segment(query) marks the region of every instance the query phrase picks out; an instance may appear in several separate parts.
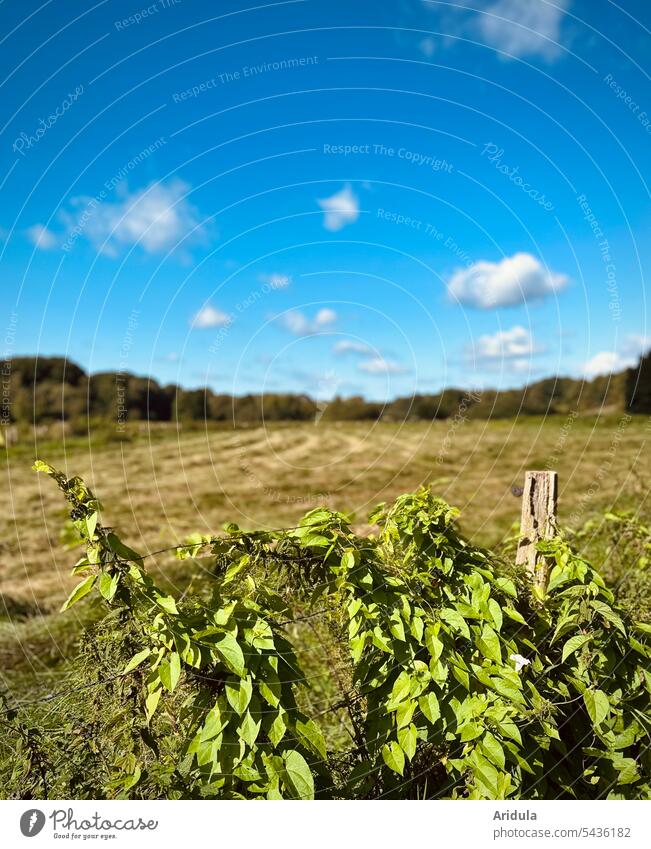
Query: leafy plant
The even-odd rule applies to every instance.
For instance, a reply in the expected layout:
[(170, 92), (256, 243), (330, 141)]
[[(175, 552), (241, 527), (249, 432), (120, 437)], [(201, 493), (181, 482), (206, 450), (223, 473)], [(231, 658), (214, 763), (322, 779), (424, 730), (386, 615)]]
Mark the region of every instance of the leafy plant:
[[(29, 769), (30, 791), (46, 795), (55, 782), (59, 794), (154, 797), (275, 798), (643, 798), (651, 797), (649, 625), (633, 623), (617, 605), (597, 570), (575, 554), (562, 536), (539, 546), (552, 565), (547, 593), (535, 599), (527, 580), (507, 562), (465, 540), (455, 527), (456, 511), (424, 488), (377, 509), (371, 518), (379, 533), (357, 537), (345, 515), (325, 509), (312, 510), (291, 530), (247, 533), (230, 524), (221, 538), (194, 536), (176, 552), (183, 559), (209, 558), (211, 577), (202, 594), (181, 600), (163, 592), (144, 568), (144, 559), (101, 522), (99, 503), (83, 482), (40, 462), (36, 468), (52, 476), (68, 499), (74, 528), (86, 544), (86, 554), (73, 569), (83, 578), (64, 605), (65, 609), (97, 592), (111, 612), (101, 626), (115, 679), (100, 684), (111, 689), (110, 714), (84, 732), (105, 759), (93, 788), (72, 767), (62, 786), (55, 762), (56, 742), (47, 758), (39, 748), (39, 774)], [(331, 687), (338, 696), (326, 710), (314, 709), (314, 693)], [(334, 711), (354, 745), (344, 745), (326, 722)], [(10, 778), (15, 796), (25, 792), (26, 774)], [(311, 651), (310, 634), (316, 634), (320, 652)]]

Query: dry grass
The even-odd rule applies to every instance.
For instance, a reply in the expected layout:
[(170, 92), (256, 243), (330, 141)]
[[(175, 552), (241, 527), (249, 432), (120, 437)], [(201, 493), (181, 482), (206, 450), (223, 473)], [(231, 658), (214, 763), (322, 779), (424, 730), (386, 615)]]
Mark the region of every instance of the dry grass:
[[(358, 526), (363, 526), (369, 509), (379, 501), (388, 500), (423, 483), (433, 483), (437, 492), (462, 510), (462, 528), (477, 541), (490, 545), (504, 537), (519, 517), (520, 503), (510, 489), (522, 482), (524, 469), (552, 467), (560, 472), (560, 522), (574, 526), (613, 503), (645, 512), (650, 468), (648, 446), (651, 430), (646, 419), (590, 418), (571, 420), (559, 416), (542, 420), (422, 423), (405, 425), (355, 423), (283, 425), (239, 430), (194, 430), (180, 435), (171, 427), (149, 435), (135, 435), (131, 442), (111, 444), (98, 437), (92, 448), (82, 442), (65, 446), (18, 446), (6, 459), (1, 533), (0, 594), (19, 612), (53, 611), (70, 589), (69, 567), (76, 553), (62, 550), (58, 536), (66, 514), (60, 494), (50, 480), (29, 470), (34, 454), (74, 474), (82, 475), (105, 504), (104, 522), (119, 527), (127, 541), (142, 552), (173, 545), (192, 531), (216, 532), (224, 521), (235, 521), (244, 527), (276, 527), (294, 524), (303, 513), (321, 503), (353, 513)], [(159, 565), (164, 572), (172, 562), (163, 558)]]

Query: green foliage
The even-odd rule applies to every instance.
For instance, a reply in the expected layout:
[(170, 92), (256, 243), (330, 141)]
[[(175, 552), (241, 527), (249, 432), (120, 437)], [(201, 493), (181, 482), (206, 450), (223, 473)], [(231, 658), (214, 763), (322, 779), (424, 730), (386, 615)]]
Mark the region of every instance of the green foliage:
[(573, 545), (581, 550), (589, 561), (602, 563), (601, 572), (612, 588), (619, 604), (631, 612), (634, 618), (651, 625), (651, 531), (635, 512), (611, 511), (598, 519), (589, 519), (573, 537)]
[[(274, 533), (246, 533), (231, 525), (217, 540), (196, 535), (177, 551), (182, 559), (209, 558), (212, 577), (204, 597), (178, 599), (161, 590), (144, 568), (144, 560), (101, 523), (98, 502), (79, 478), (69, 479), (45, 464), (36, 465), (55, 479), (69, 501), (74, 529), (86, 543), (86, 554), (73, 569), (83, 578), (66, 603), (68, 608), (96, 590), (111, 612), (103, 626), (110, 647), (111, 694), (95, 729), (84, 732), (104, 759), (91, 790), (75, 770), (62, 781), (38, 726), (27, 728), (18, 714), (13, 720), (18, 738), (38, 736), (34, 767), (9, 779), (13, 794), (79, 794), (131, 797), (286, 798), (338, 797), (353, 798), (647, 798), (651, 797), (649, 626), (633, 624), (617, 605), (600, 575), (559, 537), (540, 547), (552, 565), (547, 593), (535, 599), (528, 584), (506, 562), (462, 539), (455, 525), (456, 511), (424, 489), (378, 509), (372, 517), (380, 532), (364, 538), (354, 534), (345, 515), (321, 508), (308, 513), (296, 528)], [(326, 655), (316, 676), (306, 636), (316, 620), (327, 630)], [(314, 710), (311, 701), (320, 678), (335, 680), (339, 701), (328, 711)], [(334, 741), (326, 720), (332, 711), (344, 710), (353, 748)]]
[(234, 396), (214, 393), (208, 388), (190, 390), (174, 385), (161, 386), (155, 379), (122, 372), (106, 372), (89, 375), (72, 361), (56, 357), (17, 357), (7, 363), (7, 387), (12, 421), (30, 423), (65, 420), (75, 423), (83, 435), (85, 421), (114, 421), (116, 408), (123, 407), (129, 420), (154, 422), (173, 421), (202, 421), (247, 423), (269, 421), (313, 421), (319, 411), (326, 420), (383, 420), (390, 421), (446, 419), (457, 415), (461, 407), (471, 417), (495, 419), (526, 415), (566, 414), (571, 411), (597, 411), (606, 408), (642, 413), (651, 412), (651, 354), (646, 354), (636, 367), (588, 381), (562, 377), (545, 378), (522, 389), (504, 390), (486, 390), (477, 397), (462, 388), (448, 388), (436, 395), (418, 395), (398, 398), (385, 405), (358, 397), (334, 398), (325, 411), (320, 412), (318, 402), (304, 395), (276, 394)]

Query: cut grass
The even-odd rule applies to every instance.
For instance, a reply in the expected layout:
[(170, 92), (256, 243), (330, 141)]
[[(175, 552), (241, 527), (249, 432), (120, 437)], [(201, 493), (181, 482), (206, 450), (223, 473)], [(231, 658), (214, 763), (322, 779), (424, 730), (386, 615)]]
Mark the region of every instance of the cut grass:
[[(561, 525), (577, 527), (610, 507), (629, 508), (648, 519), (649, 439), (651, 432), (646, 418), (588, 417), (569, 420), (561, 416), (544, 419), (524, 418), (514, 421), (438, 422), (401, 425), (385, 423), (280, 424), (237, 431), (220, 426), (179, 432), (175, 426), (156, 426), (149, 435), (138, 424), (118, 443), (101, 430), (91, 440), (78, 438), (66, 443), (30, 441), (8, 449), (2, 462), (4, 508), (0, 513), (0, 602), (0, 658), (6, 690), (20, 690), (63, 667), (87, 621), (85, 617), (56, 613), (75, 581), (68, 573), (78, 553), (61, 548), (59, 534), (67, 514), (59, 493), (49, 480), (30, 471), (36, 456), (86, 480), (104, 504), (103, 522), (119, 527), (125, 541), (143, 554), (175, 545), (192, 532), (216, 533), (224, 522), (235, 521), (245, 528), (293, 526), (305, 512), (321, 504), (351, 513), (358, 528), (366, 527), (367, 514), (375, 504), (427, 484), (462, 512), (461, 527), (476, 543), (496, 546), (517, 527), (521, 505), (511, 488), (522, 483), (525, 469), (551, 467), (560, 471), (559, 518)], [(170, 553), (148, 561), (159, 579), (178, 590), (187, 587), (194, 566), (190, 560), (179, 564)]]
[(559, 520), (574, 527), (612, 505), (647, 511), (649, 460), (646, 442), (651, 434), (645, 418), (633, 418), (617, 443), (618, 418), (578, 418), (564, 434), (564, 417), (487, 422), (463, 422), (453, 431), (447, 421), (403, 425), (368, 423), (279, 425), (238, 431), (216, 428), (179, 434), (174, 426), (155, 428), (148, 440), (139, 427), (133, 438), (118, 444), (107, 444), (105, 432), (94, 442), (75, 440), (74, 444), (20, 445), (11, 449), (3, 463), (5, 507), (0, 516), (0, 593), (13, 605), (49, 610), (57, 608), (70, 589), (69, 567), (75, 553), (62, 550), (58, 536), (67, 512), (55, 487), (30, 470), (35, 455), (87, 480), (105, 505), (104, 521), (119, 527), (131, 545), (145, 552), (173, 545), (192, 532), (213, 533), (229, 520), (246, 527), (292, 526), (304, 512), (322, 503), (352, 513), (361, 526), (375, 504), (427, 483), (462, 512), (462, 528), (472, 538), (485, 545), (496, 545), (519, 520), (520, 502), (510, 490), (521, 483), (525, 469), (554, 466), (560, 472)]

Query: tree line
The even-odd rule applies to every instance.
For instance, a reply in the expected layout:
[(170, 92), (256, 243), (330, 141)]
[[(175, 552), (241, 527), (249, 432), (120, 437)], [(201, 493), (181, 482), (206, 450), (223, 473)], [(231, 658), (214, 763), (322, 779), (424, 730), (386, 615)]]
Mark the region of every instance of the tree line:
[(303, 394), (277, 393), (234, 395), (215, 392), (208, 388), (186, 389), (174, 384), (162, 385), (154, 379), (123, 372), (106, 372), (90, 374), (70, 360), (62, 357), (18, 357), (3, 363), (2, 422), (37, 424), (62, 420), (72, 422), (94, 419), (123, 423), (137, 421), (208, 421), (246, 424), (264, 421), (315, 421), (377, 420), (396, 421), (446, 419), (462, 413), (466, 417), (489, 418), (509, 418), (521, 415), (567, 414), (571, 412), (623, 411), (651, 414), (651, 351), (635, 367), (589, 381), (566, 377), (545, 378), (523, 388), (498, 391), (448, 388), (438, 393), (401, 397), (385, 403), (370, 401), (359, 396), (334, 398), (326, 403)]

